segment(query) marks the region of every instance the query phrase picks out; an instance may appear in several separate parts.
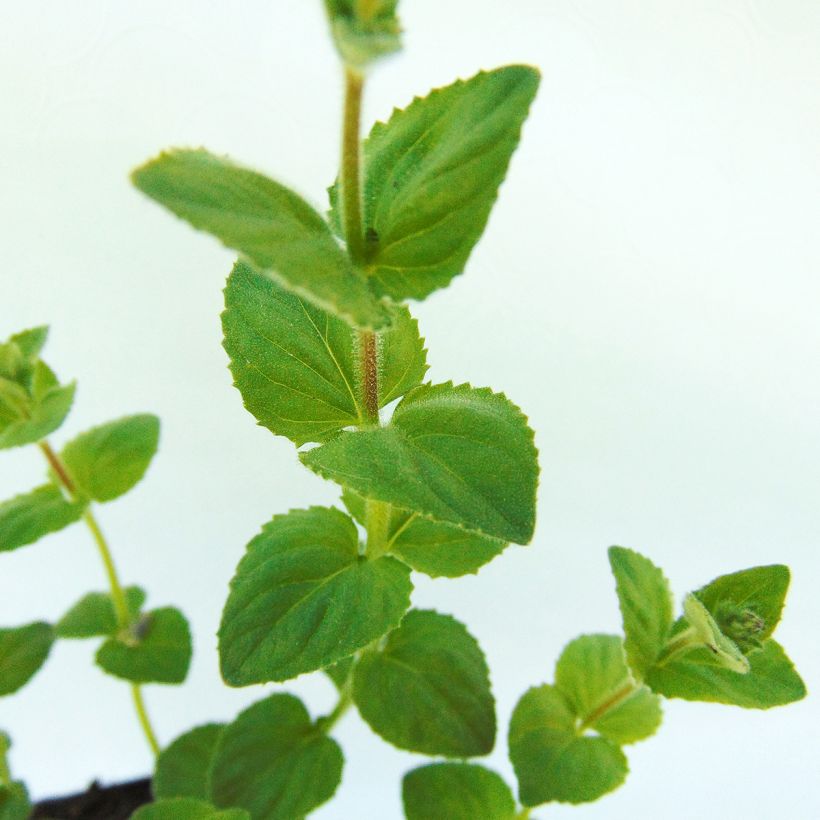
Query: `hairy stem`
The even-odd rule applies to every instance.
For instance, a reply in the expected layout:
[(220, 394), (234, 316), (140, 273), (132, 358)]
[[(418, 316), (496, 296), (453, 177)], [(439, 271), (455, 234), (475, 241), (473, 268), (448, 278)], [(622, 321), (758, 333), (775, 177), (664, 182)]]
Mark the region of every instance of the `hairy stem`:
[(638, 690), (639, 686), (633, 679), (627, 679), (624, 683), (607, 696), (607, 698), (592, 710), (581, 722), (578, 727), (578, 731), (581, 732), (593, 725), (607, 713), (613, 709), (618, 707)]
[[(132, 622), (123, 588), (118, 576), (109, 545), (92, 511), (89, 507), (83, 514), (83, 518), (95, 542), (105, 570), (119, 630), (123, 631), (132, 627)], [(66, 491), (72, 498), (77, 499), (77, 489), (64, 464), (46, 440), (40, 442), (39, 446), (55, 475)], [(150, 748), (155, 756), (159, 754), (160, 748), (146, 710), (140, 685), (131, 684), (132, 694), (139, 722)]]
[(349, 253), (354, 263), (361, 264), (364, 260), (364, 239), (362, 222), (361, 171), (361, 146), (360, 133), (361, 111), (364, 82), (364, 76), (351, 67), (345, 67), (345, 91), (342, 145), (342, 158), (340, 178), (342, 214), (345, 237)]

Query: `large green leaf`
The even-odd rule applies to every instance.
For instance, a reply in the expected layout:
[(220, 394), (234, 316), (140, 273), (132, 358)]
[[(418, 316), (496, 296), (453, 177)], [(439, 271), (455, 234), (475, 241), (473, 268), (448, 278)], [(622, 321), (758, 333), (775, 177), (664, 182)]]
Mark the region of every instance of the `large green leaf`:
[(196, 228), (212, 234), (229, 247), (240, 252), (256, 267), (285, 287), (322, 308), (333, 312), (361, 327), (377, 329), (389, 324), (389, 313), (371, 292), (364, 277), (354, 269), (347, 255), (337, 243), (324, 219), (298, 195), (271, 179), (202, 150), (177, 149), (162, 154), (133, 172), (132, 179), (138, 188)]
[(50, 483), (39, 487), (28, 493), (20, 495), (0, 504), (0, 552), (12, 550), (25, 545), (33, 543), (46, 534), (58, 531), (79, 519), (85, 508), (85, 504), (68, 501), (56, 486)]
[(397, 747), (426, 754), (460, 757), (488, 754), (493, 748), (496, 728), (494, 704), (486, 661), (478, 644), (463, 625), (454, 619), (431, 611), (414, 610), (407, 614), (400, 627), (389, 635), (383, 647), (364, 653), (354, 671), (354, 699), (362, 716), (376, 733)]
[(525, 806), (533, 806), (552, 801), (578, 803), (593, 801), (618, 787), (625, 779), (628, 769), (626, 758), (616, 744), (604, 737), (584, 737), (576, 734), (576, 717), (561, 692), (552, 686), (544, 685), (530, 690), (521, 698), (512, 715), (509, 732), (509, 753), (519, 784), (519, 798)]
[(98, 426), (78, 436), (66, 445), (61, 456), (80, 494), (100, 502), (110, 501), (124, 494), (142, 479), (158, 447), (160, 424), (157, 416), (141, 413)]
[(335, 741), (325, 736), (311, 721), (307, 711), (299, 699), (287, 694), (275, 694), (243, 711), (222, 733), (216, 748), (211, 775), (211, 800), (218, 806), (239, 806), (249, 811), (253, 820), (292, 820), (300, 818), (332, 797), (341, 779), (343, 755)]
[(71, 383), (65, 386), (55, 385), (43, 390), (33, 401), (25, 417), (20, 417), (10, 420), (0, 411), (0, 450), (38, 442), (62, 425), (72, 406), (75, 390), (75, 384)]
[(771, 565), (751, 568), (716, 578), (694, 594), (709, 611), (723, 633), (737, 644), (744, 652), (756, 647), (772, 635), (780, 619), (790, 581), (789, 568), (783, 565)]
[(373, 0), (369, 3), (358, 0), (325, 0), (325, 5), (331, 26), (331, 30), (335, 44), (344, 62), (351, 66), (362, 68), (374, 60), (398, 50), (401, 46), (400, 34), (401, 30), (396, 14), (397, 0)]
[(248, 545), (247, 551), (237, 569), (223, 614), (219, 635), (221, 670), (226, 682), (234, 686), (286, 680), (305, 672), (318, 670), (354, 653), (398, 624), (409, 605), (411, 588), (410, 569), (389, 556), (370, 560), (359, 554), (357, 531), (352, 519), (335, 509), (315, 507), (274, 517)]
[[(91, 592), (80, 599), (55, 625), (56, 637), (63, 639), (82, 639), (115, 635), (118, 629), (117, 618), (112, 597), (109, 593)], [(132, 585), (124, 590), (127, 606), (132, 619), (136, 620), (146, 597), (144, 589)]]
[(646, 680), (652, 690), (666, 697), (729, 704), (748, 708), (765, 709), (801, 700), (806, 694), (805, 685), (781, 646), (770, 638), (761, 649), (748, 653), (749, 671), (745, 673), (736, 672), (716, 664), (712, 653), (707, 648), (699, 648), (662, 666), (656, 666), (648, 672)]
[(666, 644), (673, 622), (673, 603), (668, 583), (661, 570), (645, 557), (634, 551), (623, 547), (610, 547), (609, 559), (616, 582), (616, 588), (623, 620), (626, 656), (630, 667), (637, 676), (643, 677), (657, 659)]
[(622, 641), (619, 636), (595, 634), (581, 636), (566, 646), (557, 663), (555, 673), (555, 688), (563, 694), (571, 710), (577, 718), (582, 730), (591, 729), (620, 745), (636, 742), (654, 734), (662, 721), (660, 699), (645, 686), (636, 684), (626, 665)]
[(206, 800), (210, 799), (210, 772), (217, 744), (226, 724), (211, 723), (194, 728), (178, 737), (160, 753), (157, 759), (155, 771), (152, 781), (152, 792), (156, 798), (188, 797)]
[(18, 690), (28, 682), (46, 661), (54, 641), (54, 631), (48, 623), (36, 622), (21, 627), (0, 629), (0, 696), (10, 694)]
[[(225, 349), (230, 358), (230, 368), (246, 407), (261, 424), (277, 434), (285, 435), (298, 445), (325, 440), (346, 426), (362, 423), (366, 415), (361, 405), (360, 356), (357, 334), (346, 322), (287, 291), (242, 262), (238, 262), (229, 277), (225, 292), (225, 310), (222, 316)], [(404, 307), (393, 309), (393, 326), (377, 334), (378, 382), (382, 407), (420, 383), (426, 369), (426, 355), (416, 322)]]
[(141, 807), (131, 816), (131, 820), (251, 820), (249, 813), (239, 808), (218, 809), (206, 801), (190, 798), (181, 797), (179, 798), (163, 799)]
[(431, 764), (410, 771), (403, 777), (402, 792), (406, 820), (499, 820), (515, 820), (517, 815), (515, 803), (511, 790), (498, 774), (481, 766), (463, 763), (450, 762)]
[[(488, 537), (461, 527), (424, 518), (417, 514), (391, 506), (388, 524), (386, 552), (395, 556), (415, 570), (433, 577), (457, 577), (474, 573), (502, 552), (507, 545), (504, 541)], [(343, 501), (353, 516), (365, 526), (366, 499), (351, 490), (344, 490)]]
[(184, 615), (174, 607), (165, 607), (146, 613), (135, 626), (129, 635), (113, 637), (105, 641), (97, 652), (96, 661), (109, 674), (137, 683), (158, 683), (177, 684), (185, 681), (190, 663), (192, 650), (190, 629)]
[(483, 232), (540, 80), (536, 68), (514, 65), (483, 73), (433, 92), (401, 111), (395, 111), (387, 124), (376, 124), (364, 145), (364, 220), (369, 239), (371, 282), (376, 290), (397, 300), (420, 299), (446, 285), (464, 269), (471, 252)]
[(398, 405), (388, 427), (342, 433), (328, 443), (299, 455), (305, 464), (318, 473), (361, 494), (440, 521), (452, 523), (504, 541), (528, 543), (533, 534), (538, 467), (533, 435), (522, 412), (500, 393), (449, 383), (423, 386), (411, 391)]

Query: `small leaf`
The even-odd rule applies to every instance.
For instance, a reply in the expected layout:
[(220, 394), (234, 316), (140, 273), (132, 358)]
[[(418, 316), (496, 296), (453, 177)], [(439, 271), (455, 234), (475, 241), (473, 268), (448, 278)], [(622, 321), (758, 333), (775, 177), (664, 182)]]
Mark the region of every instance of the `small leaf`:
[(502, 395), (489, 390), (449, 384), (420, 386), (407, 395), (396, 408), (389, 427), (342, 433), (325, 445), (299, 455), (303, 462), (316, 472), (362, 495), (441, 521), (462, 526), (500, 540), (528, 543), (533, 534), (538, 466), (533, 434), (520, 410)]
[(351, 519), (335, 509), (315, 507), (274, 517), (250, 543), (237, 569), (223, 614), (219, 635), (221, 670), (226, 683), (233, 686), (290, 679), (302, 673), (318, 670), (354, 653), (397, 625), (409, 605), (411, 586), (409, 568), (389, 556), (371, 560), (359, 555), (357, 530)]
[(375, 0), (367, 4), (352, 0), (325, 0), (325, 5), (331, 26), (331, 30), (335, 44), (343, 60), (347, 65), (363, 68), (376, 59), (401, 49), (400, 27), (396, 14), (397, 0)]
[(54, 633), (50, 624), (42, 622), (36, 622), (21, 627), (0, 629), (0, 696), (13, 693), (26, 684), (44, 664), (49, 654), (54, 641)]
[(33, 363), (37, 359), (47, 340), (49, 331), (49, 326), (38, 326), (33, 328), (25, 330), (11, 336), (9, 341), (16, 344), (25, 359)]
[[(474, 573), (502, 552), (508, 546), (506, 542), (484, 536), (457, 526), (423, 518), (416, 514), (392, 506), (388, 528), (386, 551), (398, 558), (413, 569), (433, 577), (448, 577), (452, 578)], [(364, 515), (365, 499), (350, 490), (344, 490), (343, 501), (353, 516), (364, 525)]]
[(629, 667), (641, 679), (658, 658), (668, 639), (673, 621), (673, 605), (668, 583), (661, 570), (645, 557), (632, 550), (621, 547), (610, 547), (609, 558), (616, 585), (625, 634), (624, 646)]
[(216, 808), (206, 801), (183, 797), (179, 798), (164, 799), (141, 807), (131, 816), (131, 820), (251, 820), (251, 816), (244, 809), (232, 808), (221, 810)]
[(750, 670), (744, 674), (716, 665), (711, 652), (704, 648), (695, 650), (662, 666), (656, 666), (647, 674), (647, 684), (657, 693), (669, 698), (722, 703), (746, 708), (765, 709), (798, 701), (806, 695), (805, 685), (781, 646), (770, 638), (764, 644), (762, 649), (749, 652), (748, 659)]
[(292, 820), (303, 816), (332, 797), (341, 779), (343, 755), (335, 741), (321, 733), (311, 721), (307, 711), (299, 699), (287, 694), (274, 694), (243, 711), (234, 722), (226, 727), (217, 744), (211, 776), (212, 800), (219, 806), (240, 806), (250, 812), (252, 820)]
[(75, 390), (75, 383), (64, 386), (55, 386), (45, 391), (41, 398), (32, 405), (29, 416), (4, 424), (0, 420), (0, 450), (38, 442), (62, 425), (72, 406)]
[(684, 601), (684, 612), (687, 621), (695, 631), (698, 637), (711, 653), (713, 661), (735, 672), (743, 674), (749, 672), (749, 662), (737, 646), (727, 637), (723, 634), (705, 606), (691, 593)]
[(484, 229), (540, 81), (537, 69), (513, 64), (431, 92), (425, 99), (417, 99), (404, 111), (395, 111), (387, 124), (376, 124), (364, 145), (364, 227), (377, 238), (369, 261), (373, 288), (397, 300), (422, 299), (462, 272), (473, 249)]
[(21, 781), (14, 781), (7, 784), (0, 783), (0, 820), (26, 820), (30, 817), (32, 808), (26, 787)]
[(509, 753), (518, 780), (520, 801), (527, 807), (553, 801), (577, 804), (593, 801), (622, 784), (628, 771), (627, 761), (619, 747), (604, 737), (578, 737), (575, 728), (575, 717), (563, 695), (555, 687), (545, 685), (530, 690), (521, 698), (512, 715), (509, 732)]
[(54, 484), (45, 484), (26, 494), (20, 495), (0, 504), (0, 552), (9, 551), (34, 542), (49, 533), (58, 531), (80, 519), (85, 508), (85, 504), (68, 501)]
[(403, 777), (402, 792), (406, 820), (510, 820), (515, 820), (517, 815), (515, 803), (511, 790), (500, 776), (494, 772), (478, 765), (454, 762), (430, 764), (411, 771)]
[(478, 644), (462, 624), (450, 617), (431, 611), (412, 610), (404, 619), (400, 627), (389, 635), (383, 648), (363, 654), (354, 671), (354, 699), (362, 716), (375, 732), (397, 747), (426, 754), (453, 757), (464, 757), (488, 754), (494, 746), (496, 727), (494, 704), (486, 661)]
[(135, 626), (134, 633), (106, 640), (97, 652), (96, 661), (109, 674), (137, 683), (157, 683), (176, 684), (181, 683), (186, 679), (191, 657), (191, 636), (187, 621), (180, 611), (170, 606), (146, 613)]
[(141, 414), (127, 417), (96, 427), (78, 436), (66, 445), (61, 456), (80, 493), (99, 502), (110, 501), (124, 494), (141, 480), (157, 450), (160, 424), (158, 417), (148, 414)]
[(355, 271), (347, 255), (337, 243), (323, 218), (297, 194), (264, 176), (202, 150), (176, 149), (162, 154), (133, 172), (132, 179), (136, 187), (196, 228), (212, 234), (228, 247), (240, 252), (256, 267), (281, 285), (323, 309), (331, 311), (363, 328), (379, 329), (390, 323), (386, 308), (373, 296), (363, 276)]
[(570, 708), (579, 721), (579, 729), (589, 728), (620, 745), (636, 742), (654, 734), (661, 722), (662, 716), (659, 698), (646, 687), (636, 685), (626, 665), (622, 641), (619, 636), (595, 634), (581, 636), (566, 646), (557, 662), (555, 674), (555, 688), (563, 694)]
[[(54, 627), (56, 636), (62, 639), (81, 639), (114, 636), (118, 629), (116, 613), (112, 599), (108, 593), (92, 592), (80, 599), (58, 622)], [(137, 619), (146, 597), (144, 590), (135, 586), (124, 589), (128, 609), (133, 620)]]
[(713, 616), (722, 633), (737, 643), (741, 650), (746, 651), (759, 646), (772, 635), (780, 619), (790, 581), (790, 573), (788, 567), (781, 565), (770, 565), (757, 567), (718, 577), (694, 594)]
[(180, 736), (161, 752), (157, 759), (155, 772), (152, 781), (152, 792), (156, 798), (188, 797), (206, 800), (210, 799), (210, 771), (218, 742), (226, 724), (210, 723), (193, 729)]

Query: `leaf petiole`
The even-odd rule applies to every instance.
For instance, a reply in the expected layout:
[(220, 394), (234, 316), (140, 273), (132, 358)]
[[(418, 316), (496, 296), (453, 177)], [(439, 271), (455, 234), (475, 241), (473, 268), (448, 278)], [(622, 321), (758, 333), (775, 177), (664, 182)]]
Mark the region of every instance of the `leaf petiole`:
[(657, 667), (662, 667), (676, 658), (692, 650), (704, 645), (701, 637), (695, 627), (689, 627), (679, 633), (669, 640), (662, 650), (655, 664)]

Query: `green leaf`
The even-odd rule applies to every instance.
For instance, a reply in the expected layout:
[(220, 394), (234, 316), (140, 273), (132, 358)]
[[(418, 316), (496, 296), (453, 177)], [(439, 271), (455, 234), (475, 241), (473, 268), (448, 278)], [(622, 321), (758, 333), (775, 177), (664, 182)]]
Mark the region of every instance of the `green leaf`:
[(32, 808), (25, 785), (19, 781), (14, 781), (8, 784), (0, 784), (0, 820), (27, 820), (31, 813)]
[(545, 685), (530, 690), (521, 698), (512, 715), (509, 732), (509, 753), (519, 784), (519, 798), (524, 805), (533, 806), (552, 801), (578, 804), (595, 800), (622, 784), (628, 771), (627, 761), (619, 747), (605, 737), (585, 737), (576, 735), (575, 716), (562, 694), (552, 686)]
[(465, 385), (456, 387), (449, 383), (423, 386), (411, 391), (396, 408), (389, 427), (343, 433), (324, 445), (299, 455), (303, 462), (314, 471), (366, 497), (383, 501), (437, 520), (462, 526), (500, 540), (527, 544), (533, 535), (538, 467), (533, 435), (522, 412), (503, 395)]
[[(99, 592), (92, 592), (80, 599), (58, 622), (54, 627), (56, 636), (62, 639), (82, 639), (115, 635), (118, 629), (116, 613), (110, 594)], [(126, 602), (132, 619), (136, 621), (146, 597), (145, 591), (139, 587), (133, 586), (125, 589)]]
[(771, 565), (752, 568), (719, 577), (694, 593), (714, 618), (722, 633), (731, 639), (745, 652), (758, 647), (772, 635), (780, 619), (790, 581), (789, 568), (783, 565)]
[(210, 723), (190, 730), (177, 738), (161, 752), (157, 759), (155, 771), (152, 781), (152, 792), (156, 798), (188, 797), (206, 800), (210, 799), (210, 772), (217, 745), (226, 724)]
[(401, 49), (401, 28), (396, 15), (397, 0), (373, 0), (369, 2), (361, 0), (324, 0), (331, 27), (332, 36), (341, 57), (347, 65), (362, 68), (376, 59)]
[[(423, 518), (418, 515), (392, 506), (388, 524), (387, 551), (415, 570), (433, 577), (458, 577), (475, 572), (502, 552), (507, 546), (506, 542), (484, 536), (457, 526)], [(343, 501), (353, 516), (364, 525), (365, 499), (347, 488), (343, 493)]]
[(158, 683), (177, 684), (185, 681), (191, 658), (191, 636), (187, 621), (180, 611), (171, 607), (165, 607), (144, 614), (128, 635), (110, 638), (103, 643), (96, 655), (96, 662), (109, 674), (137, 683)]
[(422, 299), (462, 272), (486, 224), (539, 83), (537, 69), (513, 64), (434, 91), (394, 114), (386, 124), (377, 123), (364, 144), (364, 220), (371, 247), (370, 270), (373, 289), (397, 300)]
[(465, 757), (488, 754), (494, 746), (496, 727), (494, 704), (486, 661), (478, 644), (463, 625), (451, 617), (428, 611), (413, 610), (407, 614), (400, 627), (390, 634), (382, 648), (363, 654), (354, 671), (354, 699), (363, 718), (377, 734), (397, 747), (426, 754), (453, 757)]
[(43, 622), (35, 622), (21, 627), (0, 629), (0, 696), (10, 694), (18, 690), (28, 682), (46, 661), (54, 641), (54, 633), (50, 624)]
[(158, 447), (160, 422), (155, 415), (141, 414), (127, 417), (98, 426), (78, 436), (66, 445), (62, 452), (61, 457), (81, 494), (100, 502), (110, 501), (124, 494), (142, 479)]
[(16, 344), (25, 359), (33, 363), (37, 359), (47, 340), (49, 331), (49, 326), (38, 326), (33, 328), (24, 330), (11, 336), (9, 341)]
[(46, 534), (58, 531), (80, 519), (85, 508), (85, 504), (68, 501), (54, 484), (45, 484), (28, 493), (20, 495), (0, 504), (0, 552), (9, 551), (34, 542)]
[(249, 810), (252, 820), (292, 820), (303, 816), (332, 797), (341, 779), (343, 756), (338, 744), (315, 727), (300, 699), (287, 694), (275, 694), (243, 711), (224, 731), (217, 745), (211, 777), (213, 802), (221, 806), (239, 806)]
[(348, 681), (354, 665), (354, 657), (350, 656), (336, 663), (322, 669), (331, 680), (338, 691), (340, 691), (344, 688)]
[(131, 816), (131, 820), (251, 820), (251, 816), (244, 809), (234, 808), (219, 810), (206, 801), (184, 797), (180, 798), (163, 799), (141, 807)]
[(765, 709), (798, 701), (806, 695), (805, 685), (781, 646), (770, 638), (760, 650), (754, 650), (748, 654), (750, 669), (745, 675), (715, 664), (711, 652), (705, 648), (695, 650), (662, 666), (653, 667), (647, 675), (647, 684), (656, 692), (666, 697), (697, 701), (715, 702), (748, 708)]
[(624, 645), (629, 666), (638, 677), (642, 678), (658, 658), (670, 634), (673, 621), (673, 603), (668, 583), (661, 570), (645, 557), (634, 551), (623, 547), (610, 547), (609, 558), (615, 579), (625, 635)]
[(61, 426), (71, 408), (75, 391), (75, 383), (64, 386), (54, 386), (44, 392), (39, 400), (34, 402), (27, 417), (4, 423), (0, 413), (0, 450), (38, 442)]
[(555, 688), (562, 693), (582, 729), (591, 729), (620, 745), (636, 742), (654, 734), (661, 722), (662, 716), (659, 698), (645, 686), (636, 685), (625, 662), (622, 640), (619, 636), (596, 634), (581, 636), (566, 646), (557, 662), (555, 674)]
[[(225, 292), (225, 310), (222, 316), (225, 349), (229, 356), (232, 375), (246, 407), (260, 424), (276, 434), (285, 435), (298, 445), (326, 440), (344, 427), (360, 423), (366, 418), (360, 402), (361, 395), (359, 342), (355, 331), (344, 321), (285, 290), (244, 263), (238, 262), (229, 277)], [(381, 407), (418, 385), (426, 370), (426, 355), (416, 322), (404, 307), (396, 307), (392, 312), (394, 324), (377, 335), (378, 379)]]
[(511, 790), (498, 774), (481, 766), (471, 764), (451, 762), (431, 764), (412, 770), (403, 777), (402, 792), (406, 820), (509, 820), (515, 820), (517, 815), (515, 803)]
[(702, 644), (708, 648), (711, 654), (711, 660), (735, 672), (746, 674), (749, 670), (749, 662), (737, 646), (728, 637), (723, 634), (705, 606), (691, 593), (684, 601), (684, 611), (686, 619)]
[(364, 276), (355, 271), (347, 255), (337, 243), (324, 219), (297, 194), (262, 175), (204, 151), (175, 149), (164, 153), (133, 172), (132, 180), (139, 189), (196, 228), (212, 234), (228, 247), (240, 252), (257, 268), (286, 288), (323, 309), (331, 311), (363, 328), (379, 329), (390, 323), (387, 308), (372, 295)]
[(315, 507), (274, 517), (250, 543), (232, 582), (219, 633), (219, 645), (222, 675), (229, 685), (240, 686), (263, 682), (287, 680), (302, 673), (318, 670), (354, 653), (398, 624), (407, 608), (412, 587), (409, 568), (389, 556), (370, 560), (359, 555), (357, 530), (351, 519), (336, 509)]

